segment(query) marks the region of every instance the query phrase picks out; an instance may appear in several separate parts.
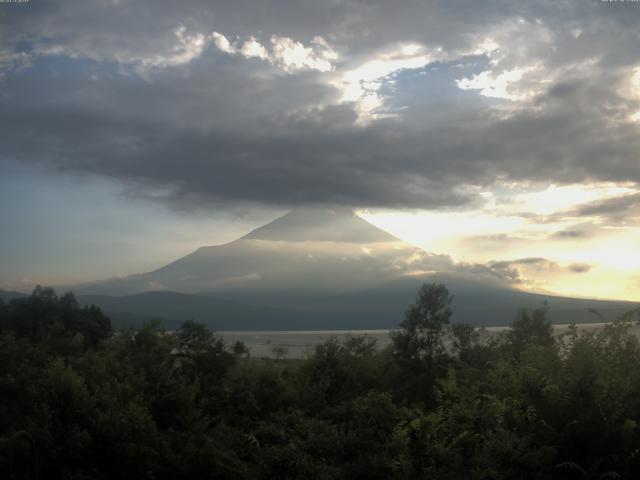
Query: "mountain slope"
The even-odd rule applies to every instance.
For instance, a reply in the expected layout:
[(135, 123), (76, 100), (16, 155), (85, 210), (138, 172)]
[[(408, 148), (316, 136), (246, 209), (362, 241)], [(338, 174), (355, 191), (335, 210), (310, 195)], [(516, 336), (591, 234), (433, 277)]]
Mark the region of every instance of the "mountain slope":
[(236, 302), (209, 297), (169, 292), (149, 292), (145, 293), (118, 297), (100, 295), (80, 295), (77, 300), (84, 305), (92, 304), (100, 307), (111, 319), (115, 326), (136, 325), (155, 319), (162, 320), (166, 328), (176, 328), (182, 321), (191, 319), (203, 323), (216, 330), (235, 329), (239, 324), (244, 329), (286, 328), (291, 325), (294, 315), (290, 312), (282, 311), (275, 308), (251, 306)]
[[(415, 289), (403, 291), (370, 291), (354, 294), (331, 296), (266, 297), (238, 295), (234, 300), (169, 292), (154, 292), (118, 297), (99, 295), (82, 295), (77, 298), (82, 305), (96, 304), (109, 316), (116, 327), (140, 325), (151, 320), (161, 320), (165, 328), (175, 329), (182, 321), (192, 319), (205, 324), (216, 330), (286, 330), (391, 329), (397, 327), (407, 306), (414, 301)], [(510, 324), (519, 308), (537, 308), (546, 300), (550, 307), (549, 317), (555, 323), (572, 323), (598, 322), (602, 319), (588, 313), (588, 309), (595, 309), (608, 321), (632, 309), (635, 305), (628, 302), (613, 302), (538, 295), (514, 291), (493, 295), (465, 293), (454, 296), (452, 321), (480, 325), (500, 326)]]
[(5, 301), (3, 302), (8, 302), (14, 299), (21, 298), (23, 298), (27, 296), (27, 294), (15, 291), (12, 291), (0, 290), (0, 300)]
[(92, 301), (120, 319), (132, 314), (136, 319), (154, 317), (175, 321), (193, 318), (219, 329), (280, 329), (393, 328), (401, 321), (404, 310), (413, 300), (421, 283), (435, 281), (445, 283), (454, 295), (454, 321), (491, 325), (504, 325), (512, 320), (519, 307), (538, 307), (546, 297), (550, 301), (552, 319), (559, 323), (599, 321), (586, 310), (594, 307), (610, 318), (634, 307), (633, 303), (575, 299), (532, 294), (519, 291), (487, 266), (456, 263), (448, 256), (431, 254), (398, 239), (345, 210), (305, 209), (291, 212), (226, 245), (203, 247), (155, 271), (73, 288), (87, 302)]
[(289, 213), (237, 240), (224, 245), (203, 247), (155, 271), (80, 287), (81, 293), (97, 293), (109, 295), (123, 295), (156, 290), (175, 291), (185, 293), (214, 292), (268, 292), (345, 293), (376, 287), (415, 272), (444, 270), (452, 267), (449, 257), (429, 254), (386, 233), (348, 211), (303, 210)]

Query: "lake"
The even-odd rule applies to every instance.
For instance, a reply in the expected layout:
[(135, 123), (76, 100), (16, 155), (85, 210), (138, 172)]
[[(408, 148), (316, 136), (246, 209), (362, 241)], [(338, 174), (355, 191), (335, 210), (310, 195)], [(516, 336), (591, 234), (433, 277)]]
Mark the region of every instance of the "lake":
[[(227, 343), (241, 341), (248, 347), (253, 357), (264, 357), (275, 358), (277, 351), (283, 358), (302, 358), (313, 351), (316, 346), (324, 342), (331, 337), (336, 337), (340, 340), (348, 339), (348, 337), (366, 335), (376, 339), (378, 348), (383, 348), (391, 342), (390, 335), (391, 330), (319, 330), (315, 331), (221, 331), (217, 333), (223, 337)], [(600, 330), (606, 323), (588, 323), (577, 325), (579, 331), (586, 332)], [(507, 327), (484, 327), (488, 335), (494, 335), (509, 328)], [(568, 325), (554, 325), (554, 333), (559, 335), (567, 331)], [(640, 337), (640, 326), (634, 325), (630, 328), (634, 334)]]

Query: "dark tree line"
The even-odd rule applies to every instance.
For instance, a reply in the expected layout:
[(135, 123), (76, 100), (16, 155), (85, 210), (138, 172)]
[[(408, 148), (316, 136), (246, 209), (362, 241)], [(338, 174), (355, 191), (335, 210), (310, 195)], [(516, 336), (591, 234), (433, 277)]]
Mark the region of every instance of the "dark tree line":
[(630, 331), (630, 318), (623, 318), (594, 333), (580, 333), (574, 328), (555, 338), (544, 306), (537, 310), (519, 312), (509, 330), (491, 337), (468, 325), (450, 324), (452, 298), (444, 285), (424, 285), (386, 349), (378, 349), (370, 336), (353, 337), (343, 343), (334, 338), (317, 347), (307, 358), (297, 360), (252, 358), (242, 344), (228, 345), (204, 326), (188, 320), (176, 333), (166, 333), (156, 324), (113, 332), (108, 319), (96, 307), (80, 307), (71, 293), (58, 297), (51, 289), (37, 288), (30, 297), (0, 304), (0, 477), (10, 479), (201, 479), (391, 479), (636, 478), (640, 468), (640, 345)]

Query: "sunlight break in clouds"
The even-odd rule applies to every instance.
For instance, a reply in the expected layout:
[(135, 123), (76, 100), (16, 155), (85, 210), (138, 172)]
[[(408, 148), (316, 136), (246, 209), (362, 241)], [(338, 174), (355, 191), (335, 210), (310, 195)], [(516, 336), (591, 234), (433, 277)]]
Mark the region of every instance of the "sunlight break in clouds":
[(159, 55), (147, 59), (143, 59), (142, 64), (145, 67), (164, 67), (180, 65), (187, 63), (200, 56), (206, 43), (203, 34), (187, 35), (185, 26), (181, 26), (174, 32), (178, 40), (178, 44), (172, 53), (166, 56)]
[[(635, 67), (631, 75), (630, 84), (631, 96), (637, 100), (640, 100), (640, 67)], [(640, 122), (640, 110), (630, 115), (630, 120), (636, 122)]]
[(521, 94), (516, 94), (509, 91), (510, 84), (520, 81), (524, 74), (536, 68), (534, 67), (519, 68), (519, 67), (514, 69), (503, 72), (497, 75), (491, 71), (484, 71), (471, 78), (465, 78), (456, 80), (456, 84), (460, 89), (467, 90), (478, 90), (481, 95), (489, 97), (511, 100), (520, 100), (526, 97)]
[(148, 79), (149, 71), (156, 68), (165, 68), (174, 67), (187, 64), (193, 60), (200, 57), (207, 43), (207, 39), (204, 35), (199, 33), (192, 35), (188, 34), (186, 27), (180, 26), (173, 32), (178, 42), (173, 47), (170, 52), (143, 57), (138, 58), (122, 59), (125, 63), (133, 63), (135, 66), (135, 71), (143, 78)]
[[(472, 210), (456, 211), (420, 211), (408, 212), (380, 211), (364, 211), (360, 214), (373, 224), (428, 251), (453, 253), (455, 259), (469, 262), (490, 263), (502, 258), (515, 260), (511, 268), (515, 269), (521, 288), (575, 296), (590, 296), (631, 300), (640, 300), (640, 290), (636, 287), (640, 277), (640, 227), (620, 226), (598, 213), (579, 216), (579, 212), (596, 203), (630, 198), (640, 190), (631, 184), (595, 183), (593, 184), (553, 185), (539, 190), (522, 184), (494, 192), (484, 192), (485, 203)], [(516, 260), (541, 258), (538, 264)]]
[[(338, 71), (330, 83), (341, 92), (339, 102), (354, 102), (357, 106), (360, 122), (364, 123), (386, 115), (375, 112), (383, 106), (384, 100), (379, 91), (383, 84), (392, 84), (391, 76), (400, 70), (421, 68), (442, 57), (442, 49), (438, 48), (428, 52), (422, 45), (414, 43), (406, 43), (378, 54), (356, 67)], [(335, 67), (331, 62), (338, 59), (338, 55), (321, 36), (317, 36), (311, 41), (312, 47), (306, 47), (301, 43), (290, 38), (276, 35), (271, 37), (271, 53), (252, 36), (248, 41), (231, 43), (227, 37), (215, 31), (211, 36), (218, 49), (229, 54), (238, 54), (246, 58), (258, 57), (288, 72), (293, 72), (304, 68), (330, 73)]]
[(415, 69), (422, 68), (442, 57), (442, 49), (438, 48), (433, 51), (428, 51), (421, 45), (413, 43), (400, 45), (389, 51), (378, 54), (373, 58), (352, 69), (345, 71), (333, 83), (341, 92), (340, 102), (356, 102), (360, 122), (365, 123), (385, 115), (375, 112), (382, 106), (384, 101), (379, 91), (383, 84), (392, 83), (391, 75), (404, 69)]
[[(486, 69), (470, 77), (459, 78), (455, 82), (456, 86), (463, 90), (476, 90), (481, 96), (514, 101), (522, 101), (530, 98), (537, 93), (549, 80), (551, 73), (546, 70), (543, 56), (553, 44), (554, 35), (541, 20), (529, 21), (521, 18), (507, 20), (497, 25), (481, 39), (475, 55), (482, 55), (489, 59)], [(522, 40), (527, 36), (527, 41)]]
[(236, 54), (248, 58), (260, 58), (289, 73), (297, 70), (306, 69), (316, 70), (320, 72), (327, 72), (333, 69), (332, 61), (338, 58), (337, 54), (321, 36), (314, 37), (310, 47), (306, 47), (301, 43), (288, 37), (275, 35), (271, 36), (271, 52), (253, 37), (243, 42), (230, 42), (227, 37), (217, 32), (213, 32), (211, 36), (215, 45), (222, 51), (228, 54)]

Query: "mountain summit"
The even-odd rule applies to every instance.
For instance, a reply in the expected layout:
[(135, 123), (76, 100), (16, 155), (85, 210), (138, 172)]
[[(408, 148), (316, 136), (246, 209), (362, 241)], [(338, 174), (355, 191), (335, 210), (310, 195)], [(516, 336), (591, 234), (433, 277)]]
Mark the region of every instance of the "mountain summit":
[(280, 217), (269, 223), (250, 232), (243, 239), (254, 239), (276, 241), (289, 241), (293, 242), (316, 241), (343, 242), (364, 244), (382, 242), (397, 242), (401, 241), (388, 233), (370, 224), (355, 214), (352, 210), (344, 209), (296, 209)]

